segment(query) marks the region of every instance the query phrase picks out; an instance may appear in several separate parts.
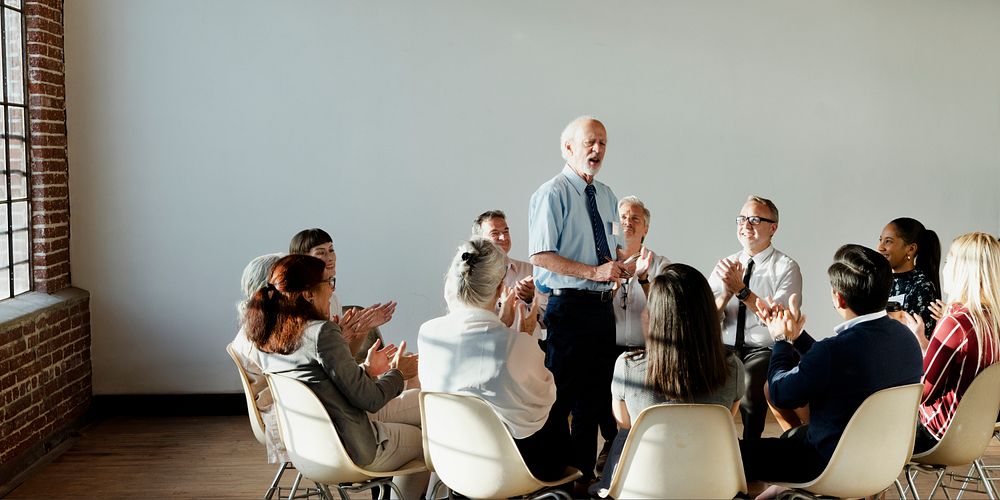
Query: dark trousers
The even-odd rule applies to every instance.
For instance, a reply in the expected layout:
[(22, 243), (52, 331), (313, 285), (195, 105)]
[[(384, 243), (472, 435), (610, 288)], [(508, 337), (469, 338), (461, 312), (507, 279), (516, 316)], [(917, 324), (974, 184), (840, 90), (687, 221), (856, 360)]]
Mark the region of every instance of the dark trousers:
[(615, 343), (615, 321), (611, 303), (587, 297), (551, 296), (544, 316), (547, 327), (546, 366), (553, 374), (557, 389), (557, 397), (548, 417), (564, 423), (572, 411), (570, 465), (579, 469), (587, 479), (594, 477), (597, 449), (597, 432), (599, 424), (610, 411), (611, 398), (610, 385), (618, 349)]
[(764, 429), (766, 416), (769, 411), (764, 392), (764, 385), (767, 380), (771, 351), (769, 347), (755, 347), (745, 346), (738, 351), (729, 346), (743, 363), (745, 375), (745, 393), (740, 402), (740, 412), (743, 425), (743, 439), (753, 439), (760, 438)]
[(569, 463), (568, 451), (570, 447), (570, 441), (565, 418), (560, 421), (550, 414), (546, 422), (540, 430), (523, 439), (515, 439), (515, 443), (525, 463), (534, 476), (543, 481), (552, 481), (563, 478), (566, 467)]
[(768, 482), (808, 482), (819, 476), (827, 465), (827, 460), (820, 456), (816, 449), (806, 441), (807, 424), (788, 431), (779, 438), (745, 439), (739, 442), (745, 475), (748, 481), (757, 480)]

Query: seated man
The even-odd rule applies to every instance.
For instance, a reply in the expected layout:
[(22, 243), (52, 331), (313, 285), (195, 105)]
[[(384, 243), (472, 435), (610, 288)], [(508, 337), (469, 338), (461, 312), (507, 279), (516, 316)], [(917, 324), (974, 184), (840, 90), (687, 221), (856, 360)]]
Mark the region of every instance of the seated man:
[[(788, 308), (758, 301), (759, 314), (775, 341), (768, 372), (769, 395), (772, 403), (779, 408), (796, 408), (808, 404), (810, 408), (810, 423), (785, 433), (782, 437), (741, 441), (740, 446), (747, 480), (805, 482), (817, 478), (828, 463), (845, 427), (856, 410), (867, 397), (881, 389), (919, 382), (922, 370), (921, 352), (916, 340), (905, 326), (887, 316), (885, 310), (889, 290), (892, 284), (892, 272), (885, 258), (873, 250), (859, 245), (845, 245), (836, 252), (833, 263), (828, 270), (834, 308), (846, 320), (836, 327), (834, 336), (816, 342), (802, 328), (806, 319), (798, 309), (798, 299), (794, 295)], [(796, 350), (801, 357), (796, 364)]]

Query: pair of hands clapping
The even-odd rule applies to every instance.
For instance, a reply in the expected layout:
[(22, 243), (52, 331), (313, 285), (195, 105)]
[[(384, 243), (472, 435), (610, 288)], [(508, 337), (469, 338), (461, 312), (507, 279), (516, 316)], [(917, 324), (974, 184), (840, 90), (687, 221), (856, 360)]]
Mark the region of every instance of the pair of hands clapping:
[(760, 298), (756, 299), (757, 316), (767, 327), (772, 338), (776, 341), (785, 340), (789, 342), (794, 342), (802, 332), (807, 318), (800, 310), (800, 298), (796, 293), (789, 296), (789, 306), (787, 307), (775, 302), (769, 297), (766, 301)]
[[(499, 315), (502, 322), (509, 327), (513, 327), (518, 331), (530, 334), (534, 332), (538, 321), (539, 305), (539, 300), (531, 300), (531, 305), (527, 304), (518, 291), (518, 287), (505, 287), (501, 294)], [(513, 325), (515, 318), (519, 316), (520, 320), (518, 325)], [(529, 275), (526, 280), (533, 279)], [(519, 285), (525, 280), (522, 280), (517, 284)], [(534, 290), (534, 285), (532, 285), (532, 294)]]
[(351, 308), (341, 316), (331, 315), (331, 321), (339, 325), (344, 339), (349, 343), (356, 341), (365, 335), (370, 330), (385, 324), (390, 321), (397, 305), (393, 300), (383, 304), (377, 303), (367, 308)]
[(408, 380), (418, 375), (418, 355), (406, 352), (406, 340), (402, 341), (398, 349), (393, 343), (381, 348), (383, 341), (377, 340), (368, 351), (363, 367), (368, 375), (374, 378), (379, 376), (391, 369), (397, 369), (402, 373), (404, 380)]

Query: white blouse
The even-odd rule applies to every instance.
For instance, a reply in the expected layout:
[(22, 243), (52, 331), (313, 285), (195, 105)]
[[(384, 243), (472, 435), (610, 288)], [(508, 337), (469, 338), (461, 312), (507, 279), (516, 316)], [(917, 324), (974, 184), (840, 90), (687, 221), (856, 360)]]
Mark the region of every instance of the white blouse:
[(514, 331), (503, 324), (495, 313), (480, 308), (455, 308), (448, 315), (431, 320), (421, 326), (418, 337), (419, 369), (422, 390), (468, 394), (479, 397), (487, 402), (516, 439), (524, 439), (537, 431), (544, 425), (556, 395), (556, 388), (552, 374), (544, 365), (544, 353), (532, 336)]

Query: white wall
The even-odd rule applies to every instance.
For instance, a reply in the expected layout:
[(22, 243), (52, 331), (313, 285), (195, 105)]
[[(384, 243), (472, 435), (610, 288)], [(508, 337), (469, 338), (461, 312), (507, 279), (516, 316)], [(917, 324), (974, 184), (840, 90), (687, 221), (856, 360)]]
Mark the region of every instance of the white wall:
[(527, 201), (536, 187), (559, 171), (558, 134), (568, 120), (585, 112), (602, 118), (609, 129), (609, 150), (601, 177), (620, 196), (637, 193), (653, 210), (650, 248), (709, 273), (716, 260), (738, 249), (733, 218), (749, 192), (772, 197), (783, 216), (776, 244), (803, 266), (809, 329), (822, 337), (839, 321), (829, 305), (825, 270), (836, 247), (848, 242), (873, 245), (884, 223), (898, 216), (918, 217), (946, 241), (967, 230), (997, 231), (1000, 220), (1000, 39), (998, 2), (550, 2), (408, 2), (90, 0), (66, 2), (66, 56), (71, 180), (73, 284), (91, 291), (95, 393), (202, 393), (238, 390), (237, 378), (222, 348), (235, 335), (239, 274), (249, 258), (282, 249), (297, 230), (318, 225), (333, 233), (338, 253), (338, 293), (348, 302), (400, 301), (396, 317), (384, 330), (389, 339), (414, 341), (420, 323), (442, 313), (441, 283), (446, 264), (477, 213), (496, 206), (509, 213), (517, 257), (526, 258)]

